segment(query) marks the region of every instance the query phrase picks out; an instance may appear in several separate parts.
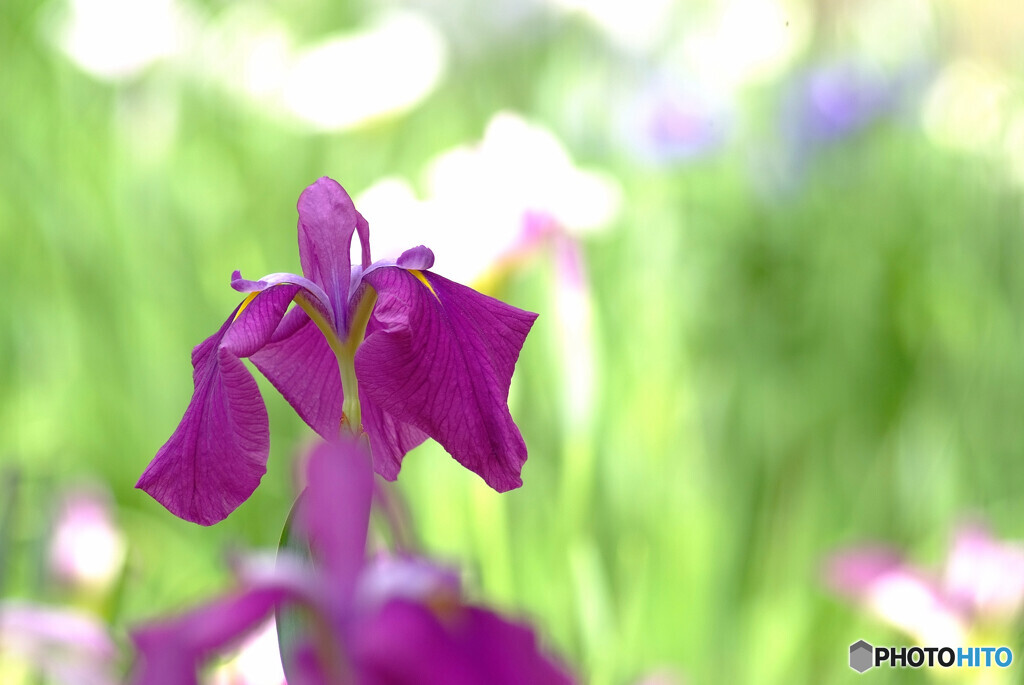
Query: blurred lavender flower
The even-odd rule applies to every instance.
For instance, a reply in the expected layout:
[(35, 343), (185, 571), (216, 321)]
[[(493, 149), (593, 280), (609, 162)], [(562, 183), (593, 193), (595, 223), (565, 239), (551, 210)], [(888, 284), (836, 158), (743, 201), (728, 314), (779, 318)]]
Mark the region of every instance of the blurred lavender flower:
[(849, 135), (868, 126), (893, 108), (898, 102), (901, 94), (900, 83), (892, 76), (870, 70), (863, 66), (852, 63), (843, 63), (819, 67), (799, 76), (784, 105), (783, 119), (792, 127), (792, 134), (810, 143), (823, 143)]
[(794, 190), (805, 177), (809, 163), (822, 148), (860, 133), (886, 118), (899, 114), (916, 96), (928, 73), (925, 64), (908, 64), (896, 69), (884, 69), (853, 60), (822, 64), (797, 73), (782, 94), (779, 115), (778, 148), (768, 151), (767, 158), (760, 158), (755, 181), (767, 195)]
[(111, 503), (107, 494), (101, 490), (80, 488), (65, 493), (61, 498), (50, 543), (49, 560), (51, 571), (57, 581), (69, 586), (90, 591), (103, 591), (113, 584), (124, 566), (126, 551), (125, 538), (114, 521)]
[(732, 116), (724, 98), (707, 88), (679, 84), (678, 79), (663, 77), (628, 98), (619, 115), (618, 127), (620, 135), (631, 154), (649, 163), (668, 164), (698, 159), (720, 148), (724, 144), (732, 125)]
[(91, 615), (70, 609), (45, 607), (24, 602), (6, 601), (0, 603), (0, 658), (20, 660), (49, 680), (64, 685), (112, 685), (118, 681), (115, 675), (117, 648), (103, 624)]
[[(231, 286), (248, 295), (216, 333), (194, 349), (192, 357), (195, 392), (179, 426), (136, 483), (177, 516), (206, 525), (220, 521), (253, 493), (265, 471), (270, 442), (267, 417), (257, 385), (240, 359), (248, 356), (309, 425), (327, 440), (337, 436), (344, 423), (355, 434), (367, 433), (376, 471), (388, 479), (396, 479), (404, 454), (430, 436), (439, 442), (454, 458), (500, 492), (519, 487), (527, 449), (506, 405), (517, 356), (537, 315), (510, 306), (432, 273), (433, 253), (422, 245), (404, 252), (396, 259), (371, 263), (368, 224), (339, 183), (325, 177), (308, 187), (299, 198), (299, 253), (304, 275), (274, 273), (252, 282), (235, 272)], [(350, 265), (349, 251), (354, 234), (361, 242), (361, 264)], [(286, 314), (293, 299), (298, 306)]]
[(283, 606), (301, 606), (311, 617), (312, 635), (298, 641), (285, 656), (290, 685), (358, 684), (365, 685), (441, 682), (456, 685), (530, 683), (540, 685), (571, 682), (557, 665), (540, 653), (530, 628), (461, 601), (457, 577), (450, 572), (421, 560), (394, 558), (366, 561), (365, 552), (374, 478), (366, 452), (351, 441), (317, 446), (308, 463), (308, 487), (296, 513), (295, 528), (308, 542), (315, 562), (311, 568), (284, 556), (276, 569), (242, 573), (242, 589), (190, 612), (144, 626), (132, 634), (140, 655), (132, 680), (140, 685), (183, 685), (196, 683), (196, 670), (204, 660), (259, 625), (271, 610)]
[(850, 549), (836, 554), (828, 563), (827, 582), (835, 591), (852, 599), (897, 628), (905, 631), (923, 644), (966, 645), (968, 636), (980, 628), (1005, 627), (1020, 617), (1024, 608), (1024, 543), (996, 541), (985, 527), (976, 524), (959, 527), (943, 568), (933, 571), (919, 568), (905, 562), (899, 553), (890, 548), (876, 546)]

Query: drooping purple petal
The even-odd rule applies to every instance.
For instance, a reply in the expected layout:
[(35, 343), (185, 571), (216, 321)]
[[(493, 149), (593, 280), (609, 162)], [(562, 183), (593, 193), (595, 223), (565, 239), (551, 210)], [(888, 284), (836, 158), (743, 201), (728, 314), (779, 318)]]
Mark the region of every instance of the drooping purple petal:
[(266, 411), (255, 381), (240, 359), (252, 355), (266, 343), (276, 329), (299, 285), (282, 285), (261, 292), (248, 303), (239, 306), (217, 332), (194, 349), (192, 353), (194, 393), (179, 426), (158, 452), (136, 484), (180, 518), (207, 526), (220, 521), (250, 496), (265, 473), (269, 447), (269, 429)]
[(285, 317), (267, 344), (250, 357), (251, 361), (275, 387), (310, 427), (326, 440), (337, 438), (340, 429), (344, 397), (337, 360), (320, 330), (302, 309), (294, 308)]
[(371, 263), (371, 254), (369, 236), (369, 224), (362, 214), (356, 211), (356, 229), (361, 247), (361, 267), (364, 269), (368, 268)]
[(363, 244), (364, 262), (369, 262), (368, 226), (364, 220), (360, 223), (360, 217), (348, 194), (340, 184), (327, 177), (322, 177), (303, 191), (298, 200), (298, 235), (299, 251), (303, 274), (323, 287), (337, 319), (333, 322), (340, 336), (348, 329), (347, 314), (351, 271), (350, 250), (353, 235), (358, 228), (361, 240), (366, 235), (366, 240)]
[(134, 669), (131, 682), (136, 685), (192, 685), (198, 683), (197, 671), (203, 660), (226, 648), (257, 626), (290, 592), (284, 587), (267, 586), (248, 589), (215, 600), (185, 614), (149, 624), (133, 632), (132, 639), (140, 655)]
[(399, 473), (404, 455), (427, 439), (427, 434), (414, 426), (396, 419), (367, 398), (365, 391), (360, 387), (360, 396), (363, 428), (370, 440), (374, 470), (388, 480), (395, 480)]
[(356, 581), (365, 559), (365, 551), (373, 488), (373, 476), (368, 453), (352, 439), (342, 438), (329, 443), (318, 445), (311, 454), (307, 467), (308, 483), (296, 526), (307, 536), (310, 546), (322, 565), (323, 571), (330, 579), (330, 589), (345, 605), (351, 601)]
[(369, 618), (354, 637), (354, 652), (361, 668), (364, 685), (412, 685), (425, 682), (445, 683), (449, 685), (517, 685), (524, 682), (533, 685), (567, 685), (573, 681), (556, 665), (541, 654), (532, 631), (527, 627), (508, 621), (488, 611), (472, 607), (452, 607), (450, 613), (439, 616), (423, 605), (397, 599), (388, 603), (380, 612)]
[[(501, 492), (521, 486), (520, 472), (527, 455), (525, 444), (508, 411), (507, 400), (511, 378), (521, 347), (537, 315), (521, 310), (431, 273), (395, 268), (381, 268), (366, 274), (365, 279), (379, 294), (365, 340), (356, 355), (355, 364), (362, 395), (379, 410), (433, 437), (459, 462), (482, 477), (494, 489)], [(373, 429), (365, 424), (374, 450)], [(371, 417), (374, 410), (364, 409), (364, 416)]]

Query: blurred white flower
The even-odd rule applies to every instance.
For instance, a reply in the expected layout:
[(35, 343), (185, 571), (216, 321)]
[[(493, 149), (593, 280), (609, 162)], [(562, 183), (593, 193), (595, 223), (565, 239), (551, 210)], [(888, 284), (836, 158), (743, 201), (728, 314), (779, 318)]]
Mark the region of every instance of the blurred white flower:
[(799, 53), (808, 39), (810, 31), (810, 17), (806, 7), (796, 3), (783, 3), (778, 0), (730, 0), (721, 5), (720, 11), (709, 21), (679, 44), (679, 50), (688, 65), (698, 73), (706, 82), (715, 83), (725, 91), (732, 91), (752, 83), (762, 82), (780, 75)]
[(207, 26), (195, 51), (186, 57), (191, 70), (201, 76), (215, 78), (224, 89), (248, 96), (264, 104), (278, 99), (286, 81), (295, 49), (296, 40), (286, 20), (267, 6), (262, 4), (236, 3), (228, 6)]
[(115, 81), (132, 78), (159, 59), (175, 54), (182, 50), (191, 25), (186, 7), (175, 0), (70, 0), (69, 4), (58, 11), (52, 31), (52, 37), (60, 49), (83, 70), (102, 80)]
[(399, 0), (401, 5), (414, 8), (426, 14), (441, 27), (445, 35), (455, 45), (460, 56), (471, 58), (477, 54), (494, 50), (495, 46), (505, 43), (530, 42), (543, 37), (544, 11), (549, 0), (503, 0), (499, 2), (480, 2), (476, 0)]
[[(353, 127), (377, 117), (411, 108), (430, 94), (441, 79), (446, 65), (447, 49), (443, 36), (429, 20), (417, 13), (406, 11), (386, 14), (368, 28), (357, 33), (335, 37), (295, 54), (284, 80), (283, 101), (287, 109), (304, 121), (321, 130), (335, 130)], [(256, 53), (254, 59), (267, 56)]]
[(673, 12), (677, 5), (673, 0), (634, 0), (630, 2), (622, 2), (618, 0), (548, 0), (551, 4), (566, 11), (581, 13), (594, 23), (614, 41), (624, 46), (639, 50), (647, 50), (652, 48), (664, 39), (671, 24)]
[(120, 573), (125, 561), (126, 551), (125, 538), (114, 522), (111, 503), (105, 493), (97, 490), (80, 489), (66, 493), (60, 502), (50, 543), (49, 555), (51, 570), (57, 580), (72, 586), (101, 591), (111, 586)]
[(482, 142), (473, 146), (461, 146), (439, 155), (428, 166), (426, 173), (427, 197), (420, 201), (407, 181), (397, 178), (385, 178), (363, 192), (356, 201), (374, 229), (376, 254), (395, 258), (411, 245), (428, 243), (439, 257), (439, 269), (454, 280), (466, 283), (476, 280), (488, 270), (510, 258), (534, 237), (526, 232), (528, 215), (543, 215), (572, 235), (604, 227), (616, 218), (621, 202), (621, 186), (607, 174), (577, 169), (563, 145), (551, 132), (510, 113), (499, 113), (488, 124)]
[(933, 143), (943, 147), (973, 152), (987, 153), (1000, 152), (1003, 130), (1009, 117), (1012, 91), (1010, 78), (996, 69), (978, 63), (962, 60), (948, 65), (938, 76), (927, 95), (923, 111), (923, 122), (926, 133)]

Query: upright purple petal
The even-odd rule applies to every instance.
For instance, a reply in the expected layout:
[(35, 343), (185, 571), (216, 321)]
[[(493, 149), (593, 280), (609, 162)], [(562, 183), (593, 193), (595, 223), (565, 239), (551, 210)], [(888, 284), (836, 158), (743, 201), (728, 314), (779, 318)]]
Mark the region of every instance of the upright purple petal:
[(322, 177), (303, 191), (298, 201), (298, 237), (300, 260), (304, 275), (323, 287), (336, 317), (334, 324), (339, 333), (346, 331), (348, 326), (347, 315), (351, 271), (350, 250), (353, 234), (358, 228), (361, 240), (364, 233), (367, 239), (364, 243), (364, 261), (368, 261), (369, 253), (368, 228), (364, 219), (360, 226), (360, 217), (346, 191), (335, 181), (327, 177)]
[(343, 393), (337, 359), (316, 324), (299, 308), (293, 308), (285, 317), (267, 344), (250, 357), (251, 361), (275, 387), (310, 427), (326, 440), (336, 439), (340, 430), (343, 402)]
[[(381, 268), (368, 273), (364, 279), (379, 293), (368, 335), (356, 355), (355, 364), (362, 395), (380, 411), (423, 432), (438, 441), (456, 460), (482, 477), (496, 491), (503, 492), (521, 485), (520, 471), (527, 456), (526, 447), (506, 405), (515, 362), (537, 314), (520, 310), (429, 272), (409, 271), (398, 268)], [(373, 434), (379, 427), (365, 425), (374, 450)], [(378, 416), (372, 408), (363, 410), (367, 418)], [(394, 477), (386, 467), (381, 475)]]
[(160, 449), (136, 484), (178, 517), (204, 525), (210, 525), (223, 519), (251, 495), (265, 473), (269, 447), (269, 429), (266, 411), (255, 381), (240, 359), (258, 351), (271, 337), (299, 286), (283, 285), (260, 292), (247, 304), (240, 305), (216, 333), (195, 348), (192, 353), (194, 393), (181, 422), (170, 438)]
[(365, 551), (373, 488), (373, 475), (367, 451), (351, 439), (340, 439), (330, 443), (318, 445), (311, 454), (307, 468), (308, 486), (300, 509), (297, 525), (306, 534), (311, 548), (322, 564), (324, 572), (330, 579), (330, 588), (343, 603), (350, 602), (357, 578), (365, 560)]
[(361, 249), (361, 266), (364, 270), (370, 266), (371, 262), (371, 254), (369, 236), (369, 224), (362, 214), (357, 211), (356, 214), (357, 219), (356, 228), (357, 234), (360, 241)]

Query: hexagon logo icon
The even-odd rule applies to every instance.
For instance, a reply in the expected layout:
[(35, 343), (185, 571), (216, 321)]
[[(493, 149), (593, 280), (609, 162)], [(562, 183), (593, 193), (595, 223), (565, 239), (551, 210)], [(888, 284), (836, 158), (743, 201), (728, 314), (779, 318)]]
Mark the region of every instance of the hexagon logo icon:
[(873, 667), (873, 646), (862, 639), (850, 645), (849, 666), (860, 674)]

